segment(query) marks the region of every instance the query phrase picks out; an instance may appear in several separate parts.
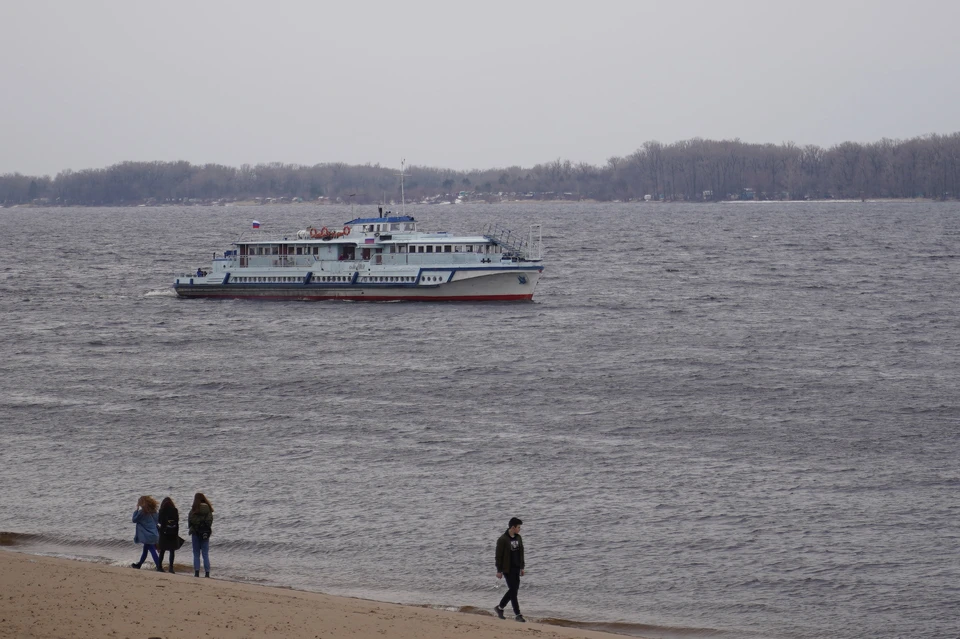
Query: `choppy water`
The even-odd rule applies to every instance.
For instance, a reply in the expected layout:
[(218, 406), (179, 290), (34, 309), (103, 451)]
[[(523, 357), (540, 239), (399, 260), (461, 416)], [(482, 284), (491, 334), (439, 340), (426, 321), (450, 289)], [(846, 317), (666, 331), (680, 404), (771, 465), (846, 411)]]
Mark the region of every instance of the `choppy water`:
[(429, 227), (473, 231), (494, 220), (519, 229), (538, 220), (546, 225), (547, 268), (533, 304), (296, 303), (178, 300), (169, 290), (173, 272), (203, 266), (256, 217), (269, 229), (288, 230), (349, 219), (349, 210), (331, 207), (0, 210), (0, 487), (0, 529), (34, 535), (12, 538), (23, 549), (126, 564), (138, 557), (129, 516), (139, 494), (172, 495), (185, 515), (194, 490), (211, 496), (217, 516), (211, 552), (215, 576), (396, 601), (489, 610), (498, 600), (492, 546), (511, 515), (522, 516), (529, 571), (519, 594), (525, 614), (656, 636), (847, 637), (937, 637), (957, 635), (960, 598), (958, 507), (960, 205), (947, 203), (713, 205), (489, 205), (407, 208)]

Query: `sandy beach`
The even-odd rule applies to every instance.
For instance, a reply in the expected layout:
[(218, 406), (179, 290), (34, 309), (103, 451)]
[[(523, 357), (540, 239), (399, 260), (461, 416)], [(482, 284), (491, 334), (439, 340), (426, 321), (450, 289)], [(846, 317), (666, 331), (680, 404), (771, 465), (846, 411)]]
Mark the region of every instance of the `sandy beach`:
[(81, 638), (100, 637), (142, 639), (281, 637), (292, 639), (321, 639), (339, 637), (370, 639), (385, 637), (435, 639), (466, 636), (482, 639), (504, 639), (514, 637), (611, 639), (610, 634), (540, 624), (498, 620), (492, 616), (437, 610), (195, 577), (190, 573), (172, 575), (149, 569), (136, 570), (86, 562), (0, 551), (0, 638)]

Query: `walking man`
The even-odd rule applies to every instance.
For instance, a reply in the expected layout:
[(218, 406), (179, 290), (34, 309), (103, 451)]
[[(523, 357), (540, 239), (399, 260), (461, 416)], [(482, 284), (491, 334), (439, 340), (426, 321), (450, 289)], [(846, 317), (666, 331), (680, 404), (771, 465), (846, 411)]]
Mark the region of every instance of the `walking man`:
[(519, 533), (523, 522), (518, 517), (514, 517), (509, 520), (507, 531), (498, 540), (496, 546), (496, 560), (497, 578), (505, 577), (508, 590), (500, 602), (495, 608), (495, 612), (500, 619), (505, 619), (504, 608), (508, 601), (512, 604), (515, 620), (519, 622), (526, 622), (520, 611), (517, 595), (520, 584), (520, 577), (524, 575), (525, 566), (522, 539)]

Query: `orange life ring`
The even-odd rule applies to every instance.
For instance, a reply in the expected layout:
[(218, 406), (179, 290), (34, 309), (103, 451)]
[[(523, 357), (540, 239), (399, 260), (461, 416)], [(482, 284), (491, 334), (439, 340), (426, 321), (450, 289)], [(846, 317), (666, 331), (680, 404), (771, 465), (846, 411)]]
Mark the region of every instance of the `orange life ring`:
[(322, 227), (319, 233), (321, 236), (325, 236), (329, 235), (329, 231), (327, 227), (323, 226), (325, 227)]
[(344, 226), (343, 232), (343, 236), (349, 236), (351, 231), (351, 227), (349, 226)]

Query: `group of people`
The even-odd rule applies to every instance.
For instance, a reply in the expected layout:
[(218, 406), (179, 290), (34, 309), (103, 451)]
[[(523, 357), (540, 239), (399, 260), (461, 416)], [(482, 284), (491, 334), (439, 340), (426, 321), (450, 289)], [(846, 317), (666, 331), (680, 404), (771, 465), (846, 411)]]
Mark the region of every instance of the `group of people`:
[[(137, 508), (133, 514), (132, 521), (136, 526), (134, 542), (144, 546), (139, 562), (131, 563), (132, 568), (140, 569), (149, 553), (154, 561), (157, 571), (164, 572), (163, 561), (165, 553), (169, 551), (169, 573), (173, 574), (175, 551), (181, 547), (184, 541), (179, 535), (179, 513), (171, 497), (164, 498), (160, 504), (151, 496), (141, 496), (137, 503)], [(210, 577), (209, 539), (212, 534), (213, 514), (213, 505), (203, 493), (197, 492), (188, 517), (188, 532), (192, 539), (195, 577), (199, 577), (202, 556), (205, 577)]]
[[(185, 541), (179, 537), (179, 513), (172, 499), (167, 497), (158, 505), (155, 499), (149, 496), (142, 496), (138, 501), (132, 520), (136, 525), (135, 543), (144, 545), (140, 561), (130, 565), (139, 570), (150, 553), (158, 571), (164, 572), (162, 565), (165, 553), (169, 552), (169, 573), (174, 573), (174, 553)], [(516, 622), (524, 622), (517, 599), (521, 576), (525, 574), (524, 550), (520, 530), (523, 522), (516, 516), (508, 521), (508, 529), (498, 538), (495, 555), (497, 579), (505, 578), (508, 589), (494, 610), (499, 619), (505, 619), (505, 605), (511, 604)], [(212, 533), (213, 506), (204, 494), (197, 492), (188, 517), (189, 533), (192, 538), (195, 577), (199, 577), (202, 556), (205, 577), (210, 577), (209, 540)]]

